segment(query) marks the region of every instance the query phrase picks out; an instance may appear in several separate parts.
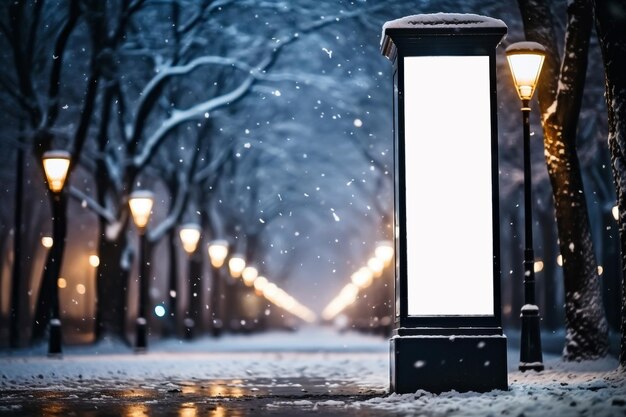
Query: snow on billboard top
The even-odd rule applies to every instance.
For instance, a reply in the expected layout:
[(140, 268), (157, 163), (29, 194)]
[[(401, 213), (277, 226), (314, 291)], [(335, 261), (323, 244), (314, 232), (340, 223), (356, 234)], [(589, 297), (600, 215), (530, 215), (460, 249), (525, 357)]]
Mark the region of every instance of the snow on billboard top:
[[(381, 46), (381, 52), (392, 60), (396, 53), (394, 43), (401, 39), (413, 39), (422, 38), (422, 35), (431, 36), (470, 34), (479, 35), (498, 35), (498, 43), (507, 32), (507, 26), (502, 20), (474, 14), (443, 13), (413, 15), (386, 22), (382, 27)], [(393, 43), (390, 38), (394, 39)]]
[(508, 28), (502, 20), (484, 16), (473, 14), (439, 13), (433, 14), (423, 14), (413, 15), (386, 22), (383, 26), (383, 34), (388, 29), (418, 29), (441, 28), (456, 28), (460, 29), (471, 28)]

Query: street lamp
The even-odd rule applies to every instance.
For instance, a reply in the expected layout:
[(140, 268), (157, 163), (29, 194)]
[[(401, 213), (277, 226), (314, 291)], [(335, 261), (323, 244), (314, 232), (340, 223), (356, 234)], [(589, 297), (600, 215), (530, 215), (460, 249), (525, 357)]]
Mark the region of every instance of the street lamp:
[(137, 190), (130, 194), (129, 199), (129, 205), (132, 217), (139, 233), (139, 290), (139, 295), (138, 316), (136, 320), (136, 342), (135, 349), (138, 351), (144, 351), (147, 347), (147, 309), (149, 285), (148, 278), (148, 272), (146, 254), (146, 246), (147, 242), (145, 234), (147, 224), (148, 224), (154, 200), (154, 193), (144, 190)]
[(229, 260), (228, 264), (231, 276), (236, 279), (241, 277), (243, 270), (245, 269), (246, 263), (243, 255), (233, 254)]
[(241, 283), (237, 280), (241, 277), (246, 265), (244, 256), (240, 254), (233, 254), (230, 258), (228, 263), (230, 274), (234, 280), (228, 280), (226, 283), (227, 285), (225, 293), (226, 300), (225, 322), (230, 330), (238, 330), (240, 321), (239, 319), (240, 311), (239, 307), (241, 296), (240, 287)]
[(394, 250), (393, 243), (389, 241), (382, 241), (377, 243), (375, 250), (375, 256), (383, 262), (384, 266), (389, 266), (393, 260), (394, 254)]
[[(395, 214), (394, 243), (382, 245), (376, 253), (389, 265), (396, 257), (395, 302), (395, 326), (391, 340), (390, 389), (397, 393), (407, 393), (422, 389), (429, 391), (485, 391), (507, 388), (506, 338), (502, 332), (500, 297), (497, 103), (496, 92), (496, 48), (508, 30), (503, 21), (478, 15), (438, 13), (410, 16), (384, 23), (381, 51), (393, 64), (393, 104), (395, 180)], [(450, 189), (463, 206), (441, 203), (450, 199)], [(449, 260), (450, 248), (455, 248), (453, 263)]]
[[(185, 336), (189, 339), (193, 338), (193, 334), (195, 326), (194, 316), (192, 313), (192, 306), (196, 304), (193, 303), (195, 293), (197, 297), (197, 288), (194, 292), (194, 278), (192, 264), (192, 257), (196, 250), (200, 239), (201, 231), (200, 225), (193, 223), (189, 223), (181, 226), (179, 234), (184, 250), (188, 256), (188, 291), (189, 296), (187, 316), (184, 320), (185, 332)], [(174, 273), (170, 277), (169, 290), (170, 304), (170, 309), (175, 325), (175, 316), (177, 309), (177, 287)]]
[(351, 275), (351, 282), (355, 285), (360, 289), (364, 289), (368, 287), (372, 284), (373, 278), (373, 273), (370, 269), (366, 267), (362, 267)]
[(210, 259), (212, 266), (216, 268), (220, 268), (223, 264), (228, 254), (228, 242), (224, 240), (215, 240), (210, 243), (208, 247), (208, 251)]
[(43, 290), (52, 292), (52, 302), (49, 326), (50, 330), (48, 352), (48, 356), (60, 356), (62, 352), (62, 335), (59, 308), (58, 282), (63, 256), (63, 244), (57, 244), (53, 245), (52, 242), (64, 242), (66, 233), (66, 227), (62, 197), (62, 193), (69, 170), (71, 155), (65, 151), (46, 151), (41, 158), (49, 189), (52, 193), (53, 234), (49, 242), (51, 246), (49, 256), (49, 262), (46, 267), (51, 269), (47, 275), (49, 281), (44, 283)]
[(223, 328), (223, 324), (221, 318), (221, 305), (220, 301), (221, 295), (221, 269), (228, 255), (229, 245), (226, 240), (214, 240), (208, 244), (208, 252), (212, 268), (211, 302), (212, 316), (212, 321), (211, 330), (214, 337), (218, 337), (220, 335)]
[(179, 235), (183, 246), (184, 251), (189, 255), (191, 255), (196, 251), (200, 236), (201, 229), (199, 225), (191, 223), (183, 225), (179, 231)]
[(255, 267), (251, 266), (248, 266), (243, 269), (242, 274), (243, 281), (245, 285), (249, 287), (253, 286), (255, 280), (258, 276), (258, 271)]
[(44, 153), (42, 159), (45, 173), (49, 188), (52, 192), (57, 194), (61, 192), (64, 186), (69, 168), (71, 155), (65, 151), (49, 151)]
[(524, 305), (521, 310), (521, 339), (519, 371), (531, 370), (540, 371), (544, 369), (541, 346), (539, 309), (536, 304), (535, 293), (535, 282), (534, 259), (532, 227), (531, 173), (530, 164), (530, 125), (529, 121), (530, 109), (530, 101), (535, 90), (545, 56), (545, 49), (541, 44), (534, 42), (521, 42), (512, 44), (505, 50), (517, 92), (522, 102), (523, 136), (524, 174), (525, 244), (524, 257)]
[(385, 265), (383, 261), (377, 257), (373, 257), (369, 259), (367, 263), (368, 267), (372, 272), (373, 273), (373, 277), (377, 278), (381, 276), (383, 272)]

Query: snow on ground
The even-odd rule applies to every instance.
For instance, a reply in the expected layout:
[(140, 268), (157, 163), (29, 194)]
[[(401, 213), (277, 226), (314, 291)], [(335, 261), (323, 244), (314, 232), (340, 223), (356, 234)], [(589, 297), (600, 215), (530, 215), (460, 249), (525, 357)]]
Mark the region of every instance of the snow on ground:
[(85, 386), (92, 387), (123, 388), (135, 383), (159, 384), (163, 382), (174, 382), (236, 379), (247, 378), (308, 378), (345, 381), (381, 391), (387, 388), (388, 342), (382, 338), (351, 333), (340, 335), (330, 329), (306, 328), (297, 333), (273, 332), (249, 336), (231, 335), (218, 339), (204, 338), (191, 342), (171, 340), (152, 343), (147, 354), (134, 354), (131, 349), (121, 344), (104, 343), (96, 346), (74, 347), (65, 348), (63, 360), (56, 360), (45, 357), (45, 346), (21, 351), (0, 357), (0, 389), (80, 389)]
[[(136, 388), (161, 392), (181, 391), (184, 395), (187, 388), (220, 380), (241, 388), (244, 396), (252, 395), (268, 386), (262, 407), (269, 413), (295, 409), (305, 414), (318, 412), (322, 415), (483, 416), (489, 415), (534, 416), (626, 416), (626, 373), (617, 371), (617, 362), (614, 358), (578, 363), (563, 363), (558, 356), (545, 355), (546, 371), (521, 373), (515, 369), (520, 354), (514, 350), (509, 350), (509, 390), (481, 394), (449, 392), (437, 395), (422, 391), (404, 395), (386, 394), (388, 379), (388, 342), (380, 338), (349, 333), (340, 335), (329, 329), (308, 328), (296, 333), (272, 333), (249, 336), (227, 336), (217, 341), (208, 338), (190, 342), (166, 341), (153, 343), (148, 354), (134, 354), (127, 346), (115, 344), (66, 348), (63, 360), (47, 359), (40, 348), (0, 354), (0, 396), (27, 391), (44, 390), (93, 394), (101, 390), (127, 390)], [(325, 397), (304, 394), (298, 398), (272, 394), (280, 384), (295, 386), (311, 381), (324, 388)], [(355, 387), (344, 396), (337, 387)]]

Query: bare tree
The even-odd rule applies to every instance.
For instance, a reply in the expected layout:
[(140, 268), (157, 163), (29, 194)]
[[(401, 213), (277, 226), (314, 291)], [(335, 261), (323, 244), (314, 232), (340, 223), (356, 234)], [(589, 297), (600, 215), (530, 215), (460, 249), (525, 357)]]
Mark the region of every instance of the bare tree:
[(626, 234), (626, 87), (626, 81), (624, 77), (626, 70), (626, 6), (623, 2), (614, 0), (595, 0), (595, 23), (602, 50), (606, 79), (605, 88), (605, 94), (608, 111), (609, 132), (608, 141), (615, 184), (618, 199), (622, 276), (622, 293), (620, 363), (622, 369), (626, 369), (626, 289)]
[(577, 128), (584, 88), (590, 35), (592, 26), (592, 6), (589, 0), (577, 0), (568, 3), (567, 10), (568, 17), (563, 55), (559, 57), (552, 13), (547, 2), (534, 0), (519, 0), (527, 39), (542, 43), (548, 50), (538, 91), (538, 96), (544, 133), (545, 156), (554, 196), (560, 250), (563, 260), (565, 291), (565, 304), (567, 337), (563, 357), (568, 360), (578, 360), (596, 358), (606, 355), (608, 351), (608, 328), (602, 305), (599, 279), (581, 173), (576, 147)]

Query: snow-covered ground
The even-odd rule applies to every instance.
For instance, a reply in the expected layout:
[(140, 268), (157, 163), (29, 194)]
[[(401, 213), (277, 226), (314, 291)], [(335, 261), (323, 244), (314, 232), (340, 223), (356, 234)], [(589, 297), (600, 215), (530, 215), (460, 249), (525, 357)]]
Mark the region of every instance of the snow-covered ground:
[[(260, 398), (253, 415), (272, 414), (283, 415), (317, 413), (324, 415), (416, 415), (451, 416), (455, 415), (568, 416), (626, 416), (626, 374), (617, 370), (617, 361), (613, 358), (581, 363), (564, 363), (556, 356), (545, 356), (546, 371), (522, 373), (515, 370), (518, 352), (509, 351), (509, 390), (482, 394), (449, 392), (435, 395), (422, 391), (404, 395), (386, 395), (388, 380), (388, 342), (380, 338), (349, 333), (339, 335), (330, 329), (308, 328), (296, 333), (270, 333), (251, 336), (227, 336), (217, 341), (208, 338), (190, 342), (168, 341), (154, 342), (148, 354), (135, 354), (126, 346), (106, 343), (90, 347), (69, 347), (62, 360), (49, 359), (43, 355), (42, 347), (0, 355), (0, 413), (22, 405), (28, 393), (45, 392), (64, 393), (75, 400), (108, 398), (103, 393), (131, 391), (141, 393), (146, 404), (161, 400), (167, 392), (180, 392), (183, 397), (189, 394), (210, 401), (212, 397), (233, 397), (234, 405), (237, 398)], [(218, 381), (222, 388), (212, 388)]]

